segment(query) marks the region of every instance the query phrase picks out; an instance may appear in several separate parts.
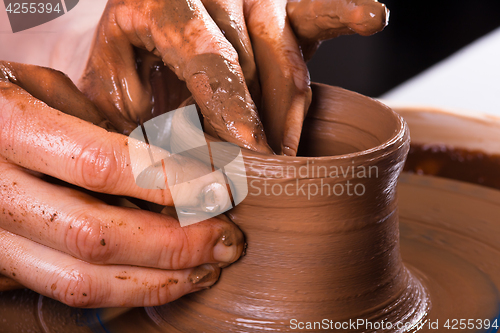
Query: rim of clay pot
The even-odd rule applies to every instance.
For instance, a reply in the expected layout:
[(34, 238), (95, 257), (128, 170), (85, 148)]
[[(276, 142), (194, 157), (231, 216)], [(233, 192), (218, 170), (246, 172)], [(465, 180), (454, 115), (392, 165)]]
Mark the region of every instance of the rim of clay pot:
[[(261, 159), (261, 163), (266, 161), (273, 162), (279, 161), (286, 162), (303, 162), (307, 160), (322, 161), (340, 160), (356, 158), (384, 151), (405, 141), (406, 136), (410, 136), (408, 126), (403, 117), (386, 105), (372, 98), (338, 87), (317, 83), (312, 83), (311, 86), (313, 90), (313, 101), (309, 112), (305, 120), (312, 118), (318, 120), (323, 120), (315, 115), (314, 107), (323, 107), (317, 104), (326, 104), (325, 91), (333, 92), (343, 94), (342, 99), (355, 100), (366, 103), (366, 106), (375, 109), (386, 118), (380, 119), (378, 123), (374, 123), (371, 128), (379, 124), (383, 124), (390, 120), (394, 122), (391, 130), (386, 133), (387, 139), (369, 148), (347, 153), (333, 155), (317, 156), (296, 156), (270, 155), (249, 150), (245, 148), (241, 148), (244, 153), (245, 158), (256, 158)], [(211, 137), (213, 141), (219, 141)]]
[[(409, 130), (405, 120), (388, 106), (376, 100), (354, 92), (341, 88), (318, 83), (312, 83), (312, 102), (305, 121), (299, 146), (299, 154), (302, 146), (309, 151), (306, 144), (309, 140), (314, 143), (317, 151), (318, 147), (323, 151), (327, 143), (331, 146), (332, 138), (327, 135), (340, 136), (333, 139), (343, 147), (340, 152), (332, 150), (325, 154), (316, 154), (312, 152), (310, 156), (295, 156), (273, 155), (257, 152), (244, 148), (240, 148), (245, 161), (247, 172), (249, 164), (254, 165), (258, 168), (274, 167), (292, 163), (298, 165), (313, 162), (320, 164), (330, 164), (334, 162), (341, 164), (351, 160), (361, 159), (374, 161), (381, 159), (399, 149), (407, 143), (409, 138)], [(177, 126), (172, 126), (173, 138), (172, 144), (176, 151), (188, 152), (194, 145), (188, 141), (175, 139), (178, 138), (192, 138), (197, 136), (197, 130), (187, 113), (179, 113), (179, 118), (175, 119)], [(234, 143), (218, 149), (222, 152), (218, 158), (220, 166), (227, 165), (237, 154)], [(210, 143), (225, 143), (205, 132), (205, 139)], [(309, 128), (323, 122), (323, 131)], [(192, 98), (182, 103), (185, 106), (195, 102)], [(313, 135), (325, 136), (323, 140), (319, 137)], [(192, 157), (201, 156), (193, 153)]]

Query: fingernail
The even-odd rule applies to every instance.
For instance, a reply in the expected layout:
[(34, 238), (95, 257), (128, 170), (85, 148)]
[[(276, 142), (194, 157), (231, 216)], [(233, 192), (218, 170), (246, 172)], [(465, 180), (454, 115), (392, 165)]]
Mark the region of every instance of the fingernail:
[(216, 282), (218, 278), (221, 270), (214, 265), (210, 264), (204, 264), (193, 269), (188, 278), (188, 279), (193, 285), (196, 290), (206, 288), (212, 286)]
[(218, 183), (213, 183), (203, 188), (201, 195), (201, 202), (202, 208), (205, 212), (212, 213), (216, 214), (216, 213), (225, 211), (226, 209), (230, 207), (230, 200), (228, 191), (225, 185)]
[(234, 261), (238, 258), (238, 251), (237, 246), (236, 244), (229, 246), (228, 246), (221, 242), (218, 242), (214, 248), (213, 253), (214, 259), (219, 262), (224, 263), (230, 263)]
[(235, 261), (239, 258), (241, 252), (239, 248), (242, 241), (242, 237), (236, 237), (240, 235), (235, 235), (235, 232), (230, 232), (226, 230), (223, 233), (221, 237), (215, 246), (214, 245), (213, 254), (214, 260), (219, 262), (223, 264), (231, 263)]

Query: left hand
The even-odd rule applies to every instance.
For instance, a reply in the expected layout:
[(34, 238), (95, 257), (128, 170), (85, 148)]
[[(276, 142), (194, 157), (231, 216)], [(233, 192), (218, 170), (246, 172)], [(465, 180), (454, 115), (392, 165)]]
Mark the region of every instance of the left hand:
[[(160, 214), (143, 210), (121, 207), (119, 197), (134, 198), (164, 206), (171, 206), (175, 203), (199, 211), (222, 212), (229, 203), (224, 176), (213, 172), (209, 165), (183, 155), (165, 154), (160, 167), (150, 167), (145, 175), (151, 187), (139, 187), (132, 169), (144, 161), (132, 157), (131, 151), (147, 154), (154, 149), (138, 140), (107, 131), (94, 124), (109, 125), (93, 106), (64, 74), (47, 68), (0, 61), (0, 201), (0, 289), (23, 286), (74, 307), (149, 306), (167, 303), (185, 294), (205, 288), (216, 282), (221, 268), (237, 260), (244, 249), (244, 236), (236, 225), (223, 216), (208, 219), (182, 228), (173, 214)], [(66, 112), (81, 114), (95, 124), (70, 116)], [(165, 182), (179, 184), (174, 188), (167, 186)], [(2, 275), (9, 276), (18, 283), (7, 280)]]

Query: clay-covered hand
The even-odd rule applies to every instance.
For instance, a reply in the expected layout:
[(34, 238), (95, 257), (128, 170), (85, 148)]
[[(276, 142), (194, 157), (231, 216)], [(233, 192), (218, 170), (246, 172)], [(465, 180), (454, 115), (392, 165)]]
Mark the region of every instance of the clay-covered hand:
[[(124, 133), (150, 118), (178, 107), (181, 101), (192, 93), (205, 118), (207, 131), (223, 139), (260, 152), (271, 153), (257, 111), (258, 106), (270, 146), (277, 154), (296, 155), (303, 121), (311, 100), (308, 71), (302, 54), (309, 58), (322, 40), (348, 33), (356, 32), (366, 35), (382, 29), (386, 22), (386, 8), (373, 0), (305, 0), (289, 3), (285, 0), (110, 0), (101, 19), (86, 70), (80, 84), (81, 89), (107, 116)], [(154, 57), (141, 50), (151, 51)]]
[[(182, 100), (192, 94), (207, 121), (221, 139), (258, 151), (270, 153), (256, 107), (248, 90), (236, 50), (225, 37), (200, 0), (110, 0), (101, 18), (86, 69), (79, 84), (82, 90), (112, 122), (118, 126), (120, 131), (126, 133), (137, 126), (138, 122), (143, 122), (161, 113), (177, 108)], [(167, 100), (163, 105), (151, 99), (155, 89), (160, 89)], [(243, 16), (237, 20), (245, 32)], [(140, 49), (150, 51), (156, 58), (144, 53)], [(245, 49), (251, 53), (250, 45), (244, 45)]]
[[(125, 136), (107, 131), (95, 125), (64, 113), (54, 108), (85, 108), (78, 111), (84, 114), (95, 108), (63, 74), (45, 68), (0, 62), (0, 193), (0, 275), (8, 276), (24, 286), (72, 306), (82, 307), (145, 306), (163, 304), (191, 292), (205, 288), (216, 282), (221, 267), (235, 261), (242, 253), (244, 244), (243, 235), (233, 223), (217, 217), (182, 228), (174, 217), (138, 209), (121, 207), (96, 199), (95, 193), (99, 191), (106, 200), (123, 196), (137, 198), (161, 205), (172, 205), (172, 193), (168, 190), (139, 188), (134, 179), (128, 145), (135, 143)], [(225, 181), (211, 172), (211, 168), (179, 156), (165, 163), (166, 178), (173, 177), (181, 183), (188, 177), (206, 175), (189, 189), (193, 192), (183, 198), (185, 206), (212, 206), (218, 199), (218, 190), (225, 188)], [(207, 188), (211, 190), (209, 199), (203, 196)], [(96, 113), (94, 121), (98, 123), (102, 120)]]
[[(277, 154), (296, 155), (303, 122), (311, 100), (309, 76), (305, 61), (310, 58), (319, 45), (321, 41), (344, 34), (358, 33), (362, 35), (369, 35), (383, 29), (387, 23), (388, 13), (386, 7), (375, 0), (302, 0), (298, 1), (276, 0), (242, 0), (238, 1), (218, 0), (203, 0), (204, 5), (214, 20), (237, 51), (243, 71), (253, 97), (259, 108), (259, 112), (270, 146)], [(261, 94), (254, 93), (261, 90)]]
[(269, 144), (276, 153), (283, 153), (287, 155), (296, 155), (303, 122), (311, 100), (311, 93), (309, 83), (309, 74), (305, 63), (316, 50), (321, 41), (345, 34), (358, 33), (362, 35), (369, 35), (383, 29), (387, 22), (388, 12), (385, 6), (375, 0), (288, 0), (245, 0), (245, 15), (259, 72), (263, 101), (260, 111), (261, 118), (265, 128)]
[(287, 6), (287, 13), (291, 22), (293, 29), (297, 36), (305, 59), (308, 60), (313, 54), (319, 46), (322, 41), (340, 36), (340, 35), (357, 34), (364, 36), (368, 36), (380, 31), (387, 25), (389, 17), (389, 10), (384, 4), (380, 3), (376, 0), (289, 0)]

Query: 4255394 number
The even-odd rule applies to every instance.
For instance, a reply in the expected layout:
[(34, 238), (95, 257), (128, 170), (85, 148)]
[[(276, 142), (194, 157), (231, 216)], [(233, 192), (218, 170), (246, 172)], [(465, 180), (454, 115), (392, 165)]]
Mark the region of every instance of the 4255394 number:
[(447, 329), (453, 330), (476, 329), (488, 329), (492, 328), (497, 329), (500, 327), (498, 323), (498, 319), (493, 320), (485, 319), (448, 319), (443, 326)]
[(62, 10), (59, 2), (55, 6), (50, 3), (9, 3), (6, 9), (7, 13), (14, 14), (23, 14), (32, 13), (30, 14), (38, 13), (42, 14), (45, 13), (49, 14), (53, 12), (60, 13)]

